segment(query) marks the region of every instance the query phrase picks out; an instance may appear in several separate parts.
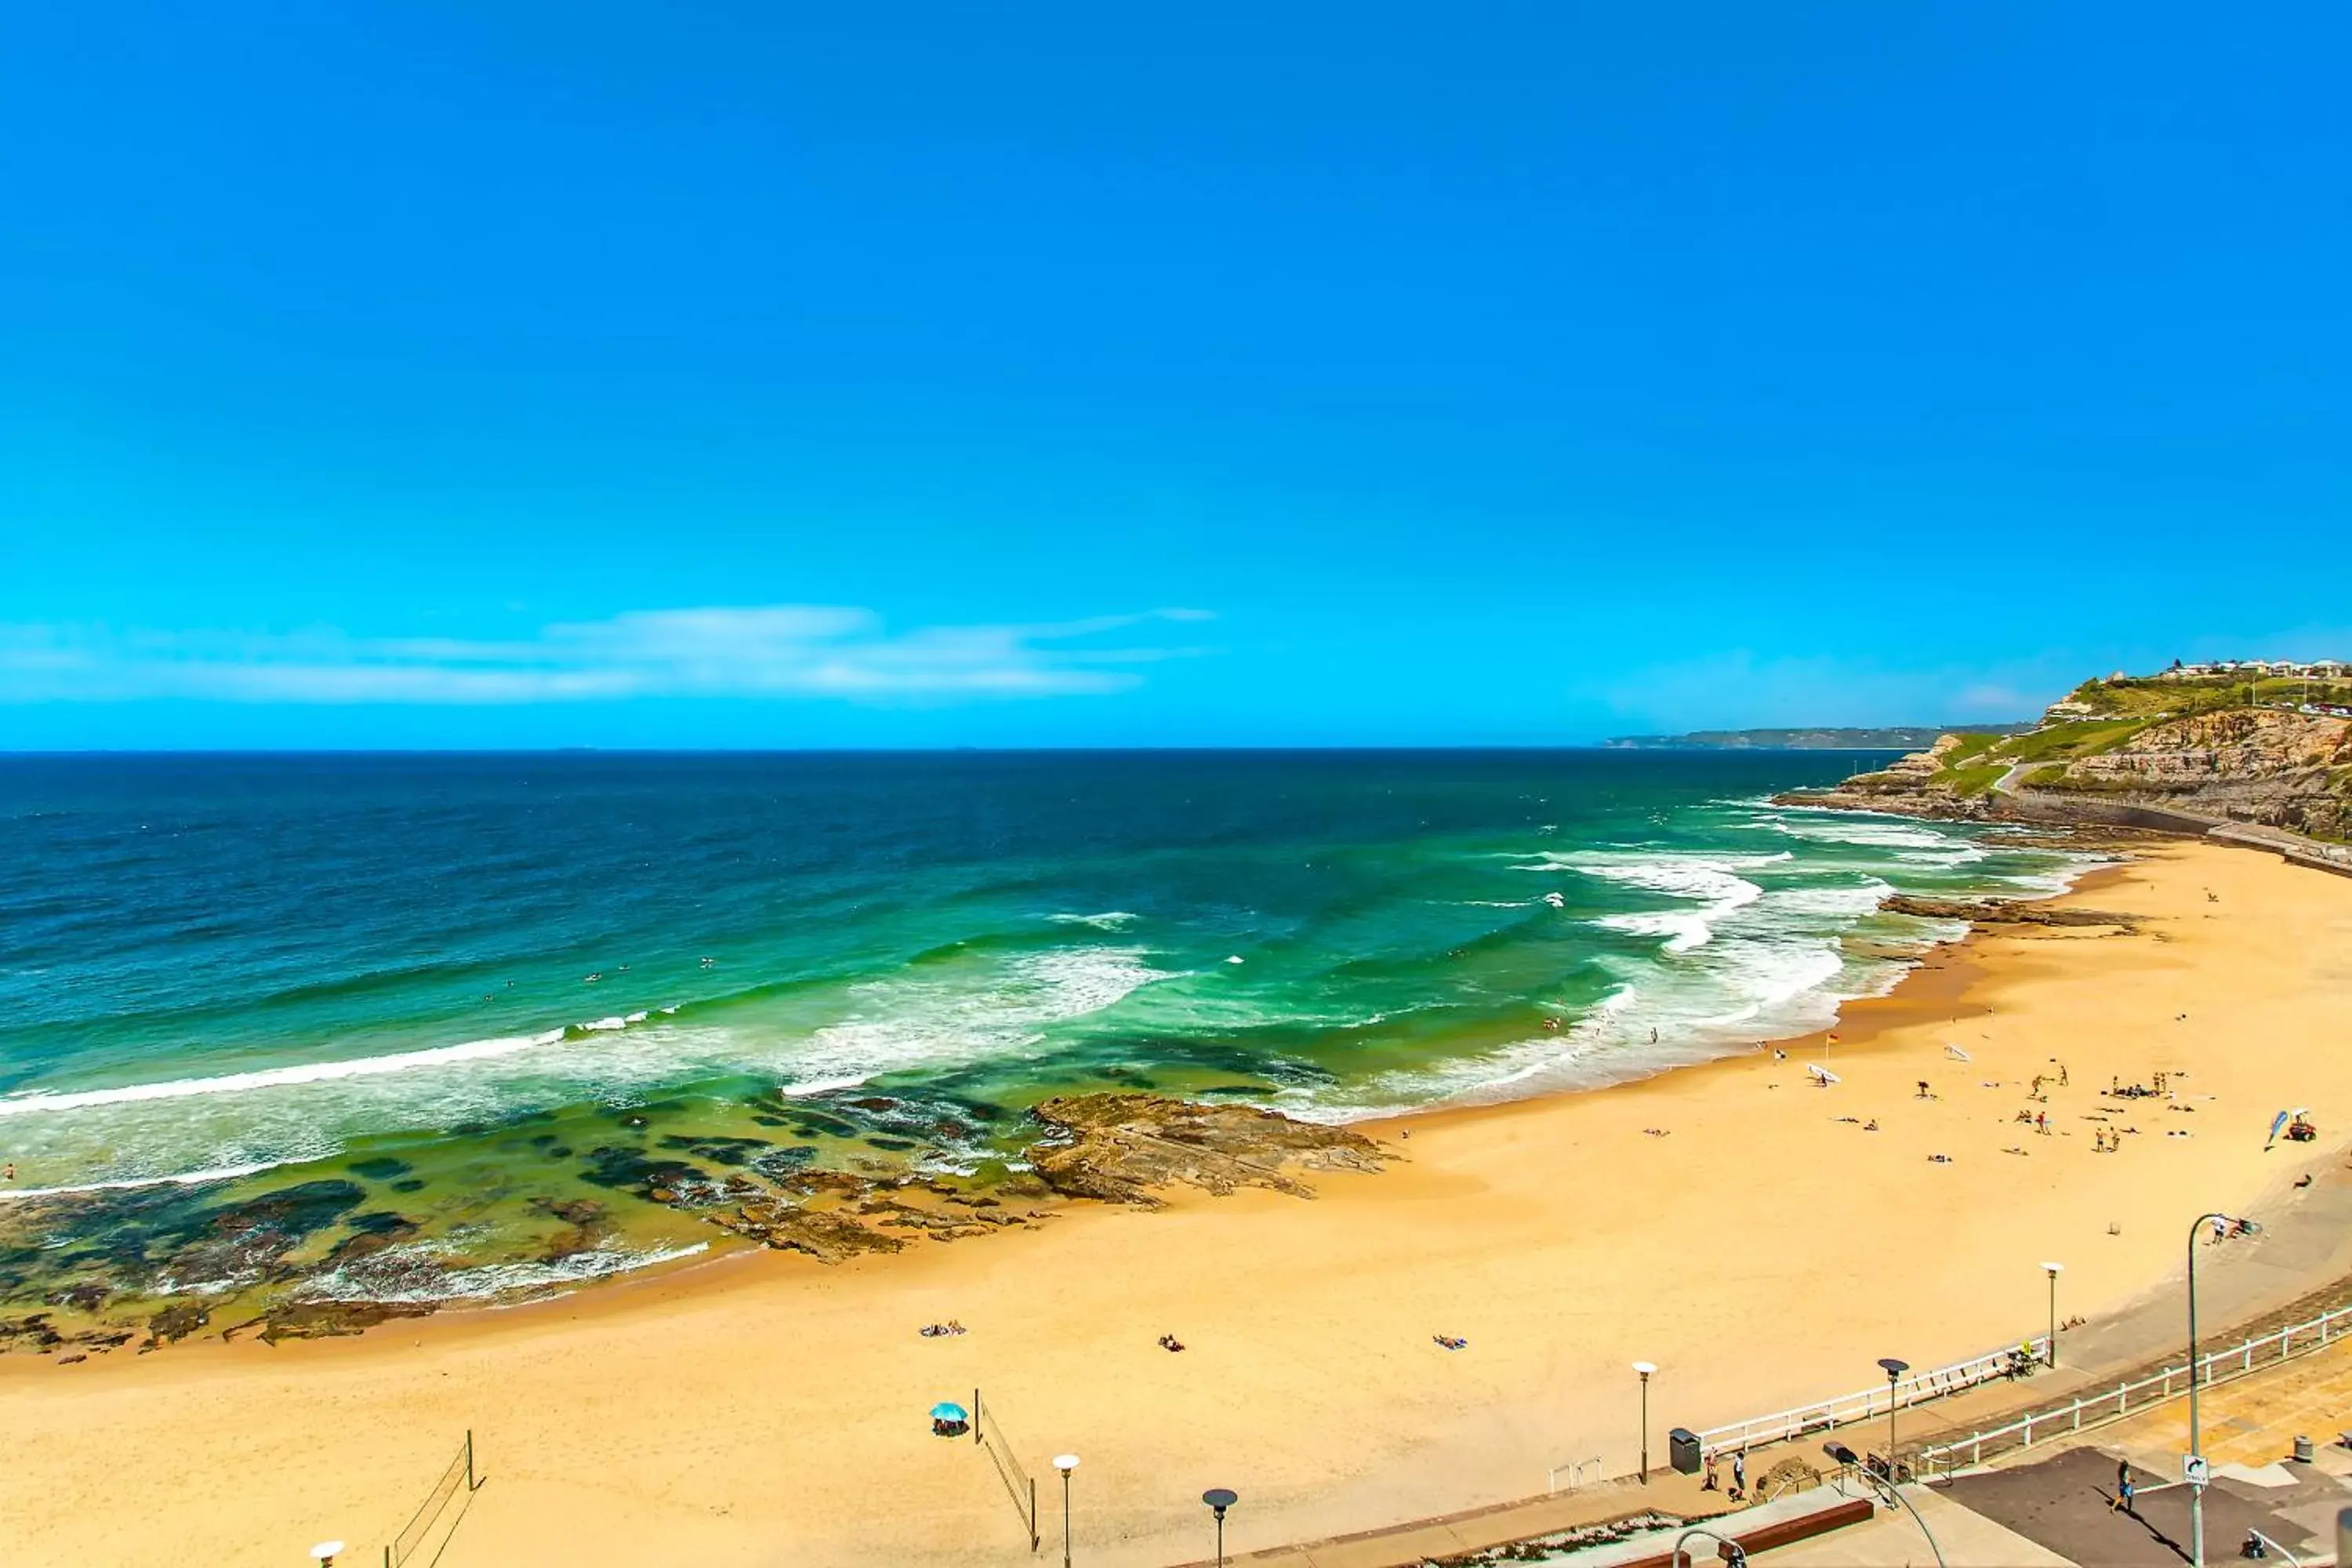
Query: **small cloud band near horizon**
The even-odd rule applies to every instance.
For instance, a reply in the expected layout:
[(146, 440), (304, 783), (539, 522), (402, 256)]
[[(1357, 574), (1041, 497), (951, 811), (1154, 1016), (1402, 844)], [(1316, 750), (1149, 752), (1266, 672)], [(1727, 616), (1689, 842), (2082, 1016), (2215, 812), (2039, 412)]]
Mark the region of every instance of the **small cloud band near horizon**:
[[(1208, 652), (1152, 640), (1150, 631), (1214, 618), (1210, 612), (1172, 607), (1055, 623), (928, 626), (892, 633), (875, 611), (851, 606), (779, 605), (632, 611), (597, 621), (550, 623), (528, 637), (506, 639), (356, 637), (331, 626), (289, 632), (117, 629), (101, 625), (0, 625), (0, 702), (133, 700), (162, 698), (248, 703), (469, 705), (546, 703), (661, 696), (743, 696), (882, 702), (1031, 698), (1119, 692), (1141, 683), (1136, 666)], [(1101, 640), (1117, 632), (1141, 633), (1121, 647)]]

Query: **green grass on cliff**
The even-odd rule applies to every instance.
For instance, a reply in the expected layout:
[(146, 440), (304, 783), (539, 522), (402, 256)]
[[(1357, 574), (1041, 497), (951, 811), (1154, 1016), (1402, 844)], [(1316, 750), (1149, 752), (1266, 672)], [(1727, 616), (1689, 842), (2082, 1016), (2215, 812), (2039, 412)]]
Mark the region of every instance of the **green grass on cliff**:
[(1980, 731), (1964, 731), (1958, 734), (1958, 744), (1943, 758), (1942, 768), (1947, 773), (1968, 767), (1973, 763), (1980, 762), (1983, 756), (2005, 738), (2002, 734)]
[(2263, 678), (2251, 682), (2230, 677), (2169, 679), (2152, 678), (2087, 681), (2069, 694), (2067, 700), (2084, 705), (2095, 714), (2141, 718), (2177, 717), (2253, 705), (2304, 702), (2352, 705), (2352, 682)]
[(2146, 717), (2119, 720), (2097, 720), (2059, 724), (2014, 738), (1994, 749), (1994, 755), (2006, 758), (2011, 763), (2050, 761), (2068, 761), (2105, 752), (2120, 745), (2154, 721)]
[(1962, 797), (1971, 797), (1987, 794), (2008, 769), (2008, 764), (1996, 762), (1989, 764), (1944, 769), (1930, 779), (1930, 786)]

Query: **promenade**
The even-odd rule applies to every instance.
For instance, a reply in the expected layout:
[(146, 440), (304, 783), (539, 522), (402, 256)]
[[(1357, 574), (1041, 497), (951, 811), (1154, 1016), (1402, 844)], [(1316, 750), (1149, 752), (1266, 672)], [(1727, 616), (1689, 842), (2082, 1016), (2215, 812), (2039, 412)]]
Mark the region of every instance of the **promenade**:
[[(2336, 1168), (2302, 1191), (2284, 1185), (2257, 1210), (2264, 1225), (2260, 1236), (2212, 1247), (2200, 1239), (2199, 1292), (2208, 1351), (2352, 1301), (2352, 1169)], [(1565, 1492), (1368, 1531), (1230, 1556), (1230, 1563), (1269, 1568), (1410, 1568), (1651, 1510), (1685, 1519), (1719, 1519), (1737, 1510), (1725, 1495), (1665, 1468), (1664, 1431), (1654, 1435), (1655, 1464), (1646, 1484), (1624, 1475)], [(2106, 1388), (2185, 1354), (2186, 1298), (2179, 1278), (2151, 1289), (2120, 1311), (2060, 1335), (2060, 1365), (2021, 1382), (2000, 1381), (1898, 1412), (1898, 1443), (1906, 1456)], [(2338, 1346), (2205, 1390), (2207, 1449), (2218, 1464), (2266, 1465), (2285, 1453), (2298, 1432), (2328, 1441), (2351, 1422), (2352, 1387), (2352, 1336)], [(2176, 1475), (2186, 1443), (2186, 1397), (2178, 1396), (2083, 1436), (2066, 1435), (2017, 1456), (2019, 1470), (2094, 1446), (2127, 1451), (2145, 1471)], [(1948, 1562), (2029, 1567), (2069, 1562), (1932, 1489), (1911, 1488), (1932, 1526), (1944, 1520), (1965, 1552), (1948, 1545)], [(1821, 1568), (1918, 1561), (1919, 1533), (1908, 1518), (1887, 1517), (1872, 1525), (1760, 1555), (1759, 1561)], [(1765, 1479), (1784, 1468), (1830, 1471), (1818, 1432), (1797, 1440), (1759, 1445), (1748, 1452), (1748, 1473), (1762, 1500)], [(1860, 1451), (1884, 1451), (1884, 1425), (1874, 1420), (1841, 1427), (1833, 1436)]]

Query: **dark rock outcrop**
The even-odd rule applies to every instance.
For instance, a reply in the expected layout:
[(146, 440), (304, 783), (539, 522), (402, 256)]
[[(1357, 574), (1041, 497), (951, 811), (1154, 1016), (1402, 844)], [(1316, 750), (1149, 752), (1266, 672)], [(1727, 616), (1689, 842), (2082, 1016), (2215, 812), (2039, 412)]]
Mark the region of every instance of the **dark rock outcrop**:
[(2095, 910), (2051, 908), (2041, 904), (1999, 901), (1951, 900), (1897, 895), (1890, 897), (1880, 906), (1883, 911), (1923, 918), (1963, 921), (1974, 925), (2027, 925), (2043, 927), (2118, 927), (2129, 931), (2137, 929), (2131, 916)]
[[(385, 1321), (429, 1316), (436, 1308), (428, 1302), (364, 1300), (361, 1301), (289, 1301), (274, 1307), (260, 1320), (259, 1340), (273, 1345), (280, 1340), (353, 1336)], [(246, 1324), (224, 1333), (225, 1338), (252, 1324)]]
[(1030, 1114), (1048, 1129), (1048, 1136), (1027, 1152), (1035, 1173), (1057, 1194), (1157, 1207), (1151, 1189), (1182, 1184), (1222, 1194), (1253, 1185), (1311, 1198), (1314, 1190), (1285, 1170), (1377, 1172), (1391, 1154), (1369, 1139), (1344, 1128), (1302, 1122), (1271, 1111), (1234, 1104), (1203, 1105), (1148, 1094), (1106, 1093), (1047, 1100)]

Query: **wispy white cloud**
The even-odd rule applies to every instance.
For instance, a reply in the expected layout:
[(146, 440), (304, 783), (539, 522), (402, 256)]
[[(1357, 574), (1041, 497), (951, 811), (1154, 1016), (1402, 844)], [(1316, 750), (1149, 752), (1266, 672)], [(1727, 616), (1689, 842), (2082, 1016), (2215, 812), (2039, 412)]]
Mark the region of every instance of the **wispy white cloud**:
[(1211, 619), (1207, 611), (1166, 609), (1056, 623), (930, 626), (893, 633), (870, 609), (786, 605), (633, 611), (599, 621), (554, 623), (518, 638), (357, 637), (331, 627), (263, 632), (116, 628), (101, 625), (0, 625), (0, 701), (105, 701), (163, 697), (254, 703), (516, 704), (666, 695), (744, 695), (877, 701), (1037, 697), (1118, 691), (1140, 683), (1135, 666), (1205, 652), (1163, 640), (1171, 626)]

